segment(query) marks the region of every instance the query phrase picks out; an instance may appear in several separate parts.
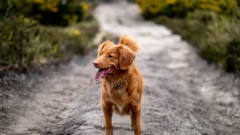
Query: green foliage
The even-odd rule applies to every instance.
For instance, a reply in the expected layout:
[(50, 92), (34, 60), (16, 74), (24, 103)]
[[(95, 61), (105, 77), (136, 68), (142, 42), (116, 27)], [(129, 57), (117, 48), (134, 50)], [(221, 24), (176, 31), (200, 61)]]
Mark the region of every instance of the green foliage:
[(19, 18), (13, 17), (8, 19), (1, 22), (0, 23), (0, 27), (2, 28), (0, 32), (0, 65), (3, 66), (11, 66), (15, 65), (20, 66), (25, 65), (23, 64), (29, 65), (32, 63), (42, 61), (45, 59), (49, 59), (53, 57), (57, 56), (61, 54), (60, 52), (58, 40), (56, 36), (52, 33), (46, 31), (42, 28), (41, 27), (36, 25), (36, 22), (33, 21), (25, 18)]
[(94, 19), (90, 20), (92, 21), (84, 21), (80, 23), (72, 25), (71, 27), (63, 28), (59, 27), (57, 28), (53, 28), (52, 31), (57, 31), (62, 39), (63, 40), (62, 43), (65, 44), (64, 49), (66, 54), (70, 55), (73, 54), (83, 54), (86, 48), (90, 46), (89, 45), (95, 36), (95, 35), (98, 31), (98, 24), (96, 20)]
[(95, 34), (98, 30), (97, 24), (95, 20), (84, 22), (79, 23), (65, 28), (61, 27), (44, 26), (40, 25), (35, 21), (28, 18), (20, 17), (22, 18), (11, 17), (0, 22), (0, 27), (2, 28), (0, 31), (0, 67), (9, 67), (14, 66), (19, 67), (33, 65), (50, 61), (53, 59), (61, 58), (75, 54), (82, 54), (93, 38)]
[(0, 2), (0, 20), (6, 13), (8, 8), (11, 7), (11, 13), (18, 16), (24, 16), (33, 18), (38, 21), (42, 24), (59, 25), (66, 26), (70, 24), (75, 23), (84, 19), (91, 17), (91, 10), (93, 6), (93, 4), (85, 2), (85, 0), (8, 0), (8, 2), (5, 0), (1, 1)]
[(234, 40), (232, 41), (228, 44), (227, 49), (226, 57), (223, 62), (224, 65), (226, 70), (230, 72), (232, 71), (236, 71), (240, 76), (240, 40)]
[(234, 17), (229, 16), (221, 15), (215, 12), (211, 12), (202, 10), (199, 10), (192, 13), (188, 13), (187, 18), (172, 18), (161, 16), (154, 18), (154, 22), (163, 24), (172, 29), (174, 33), (180, 34), (183, 38), (187, 40), (193, 45), (199, 48), (199, 54), (204, 58), (210, 62), (218, 62), (222, 63), (226, 71), (232, 71), (240, 74), (240, 38), (239, 40), (240, 34), (240, 20)]
[[(1, 0), (0, 5), (0, 69), (13, 66), (20, 67), (38, 64), (47, 62), (53, 59), (57, 59), (74, 55), (75, 54), (82, 54), (86, 49), (98, 30), (98, 26), (96, 20), (91, 16), (91, 11), (94, 5), (94, 0), (90, 1), (92, 2), (87, 4), (86, 0), (16, 0)], [(50, 25), (42, 25), (44, 24), (52, 24)], [(60, 27), (62, 26), (68, 26), (66, 27)]]
[(240, 38), (239, 40), (240, 34), (240, 20), (223, 16), (218, 16), (211, 22), (213, 23), (209, 23), (208, 28), (207, 34), (205, 42), (202, 46), (207, 49), (208, 48), (212, 47), (213, 49), (211, 50), (214, 50), (208, 54), (210, 54), (213, 52), (219, 55), (212, 57), (207, 57), (204, 54), (203, 56), (210, 60), (215, 59), (217, 59), (213, 62), (221, 62), (224, 66), (227, 71), (233, 71), (238, 73), (239, 75), (240, 71)]
[(178, 33), (185, 39), (195, 46), (199, 48), (199, 54), (210, 62), (222, 63), (226, 71), (232, 71), (238, 73), (240, 76), (240, 19), (239, 21), (240, 13), (239, 7), (240, 3), (240, 0), (137, 0), (143, 16), (147, 19), (151, 19), (157, 23), (163, 24), (172, 29), (174, 33)]
[(144, 17), (148, 19), (153, 18), (160, 15), (165, 15), (169, 17), (185, 17), (189, 11), (201, 10), (214, 11), (214, 12), (226, 14), (231, 15), (237, 15), (238, 13), (238, 4), (239, 0), (136, 0), (139, 5), (142, 13)]

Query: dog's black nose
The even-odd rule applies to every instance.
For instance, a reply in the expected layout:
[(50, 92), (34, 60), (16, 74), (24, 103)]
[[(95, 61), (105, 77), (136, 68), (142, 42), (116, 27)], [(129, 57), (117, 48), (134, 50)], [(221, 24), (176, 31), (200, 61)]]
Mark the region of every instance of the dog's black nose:
[(95, 61), (94, 60), (93, 64), (96, 68), (98, 65), (99, 64)]

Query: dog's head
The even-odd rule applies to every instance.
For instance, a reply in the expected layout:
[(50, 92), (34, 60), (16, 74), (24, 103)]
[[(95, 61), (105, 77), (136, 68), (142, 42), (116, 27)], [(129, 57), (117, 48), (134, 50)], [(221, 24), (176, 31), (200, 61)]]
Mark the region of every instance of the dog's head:
[(119, 44), (117, 45), (110, 41), (106, 41), (101, 44), (98, 49), (98, 54), (97, 58), (93, 63), (94, 66), (100, 70), (95, 74), (95, 79), (98, 80), (101, 78), (103, 78), (110, 74), (114, 74), (115, 71), (120, 70), (126, 70), (132, 65), (134, 60), (135, 60), (136, 54), (137, 49), (138, 51), (138, 46), (136, 42), (132, 39), (126, 36), (125, 36), (121, 38)]

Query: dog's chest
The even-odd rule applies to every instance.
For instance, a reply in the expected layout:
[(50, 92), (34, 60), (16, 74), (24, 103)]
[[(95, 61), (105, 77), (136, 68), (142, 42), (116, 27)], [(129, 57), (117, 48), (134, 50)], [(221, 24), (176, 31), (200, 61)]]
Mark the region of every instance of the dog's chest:
[(108, 83), (107, 87), (108, 86), (107, 90), (108, 88), (107, 92), (108, 90), (108, 95), (114, 98), (116, 98), (120, 99), (125, 97), (126, 95), (127, 97), (127, 89), (128, 85), (127, 80), (122, 80), (124, 81), (119, 81)]
[(124, 80), (122, 81), (109, 83), (107, 86), (108, 95), (110, 102), (112, 102), (114, 109), (115, 110), (120, 113), (124, 112), (125, 109), (126, 111), (126, 107), (128, 99), (128, 95), (127, 90), (128, 85), (127, 80)]

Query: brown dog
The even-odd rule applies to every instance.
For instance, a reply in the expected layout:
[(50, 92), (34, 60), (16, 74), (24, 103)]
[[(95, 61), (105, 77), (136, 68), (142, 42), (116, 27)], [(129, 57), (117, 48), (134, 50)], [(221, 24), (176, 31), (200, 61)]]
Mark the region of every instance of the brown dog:
[(123, 36), (120, 40), (119, 44), (117, 45), (110, 41), (105, 41), (99, 46), (97, 59), (93, 63), (96, 68), (99, 68), (99, 70), (96, 74), (95, 79), (98, 80), (102, 78), (102, 98), (101, 100), (103, 113), (104, 115), (105, 135), (113, 135), (112, 121), (112, 117), (113, 111), (121, 115), (131, 115), (131, 120), (132, 128), (134, 128), (135, 135), (141, 135), (141, 102), (143, 86), (143, 82), (141, 74), (134, 63), (134, 61), (136, 56), (136, 52), (139, 48), (138, 44), (131, 37), (127, 36)]

